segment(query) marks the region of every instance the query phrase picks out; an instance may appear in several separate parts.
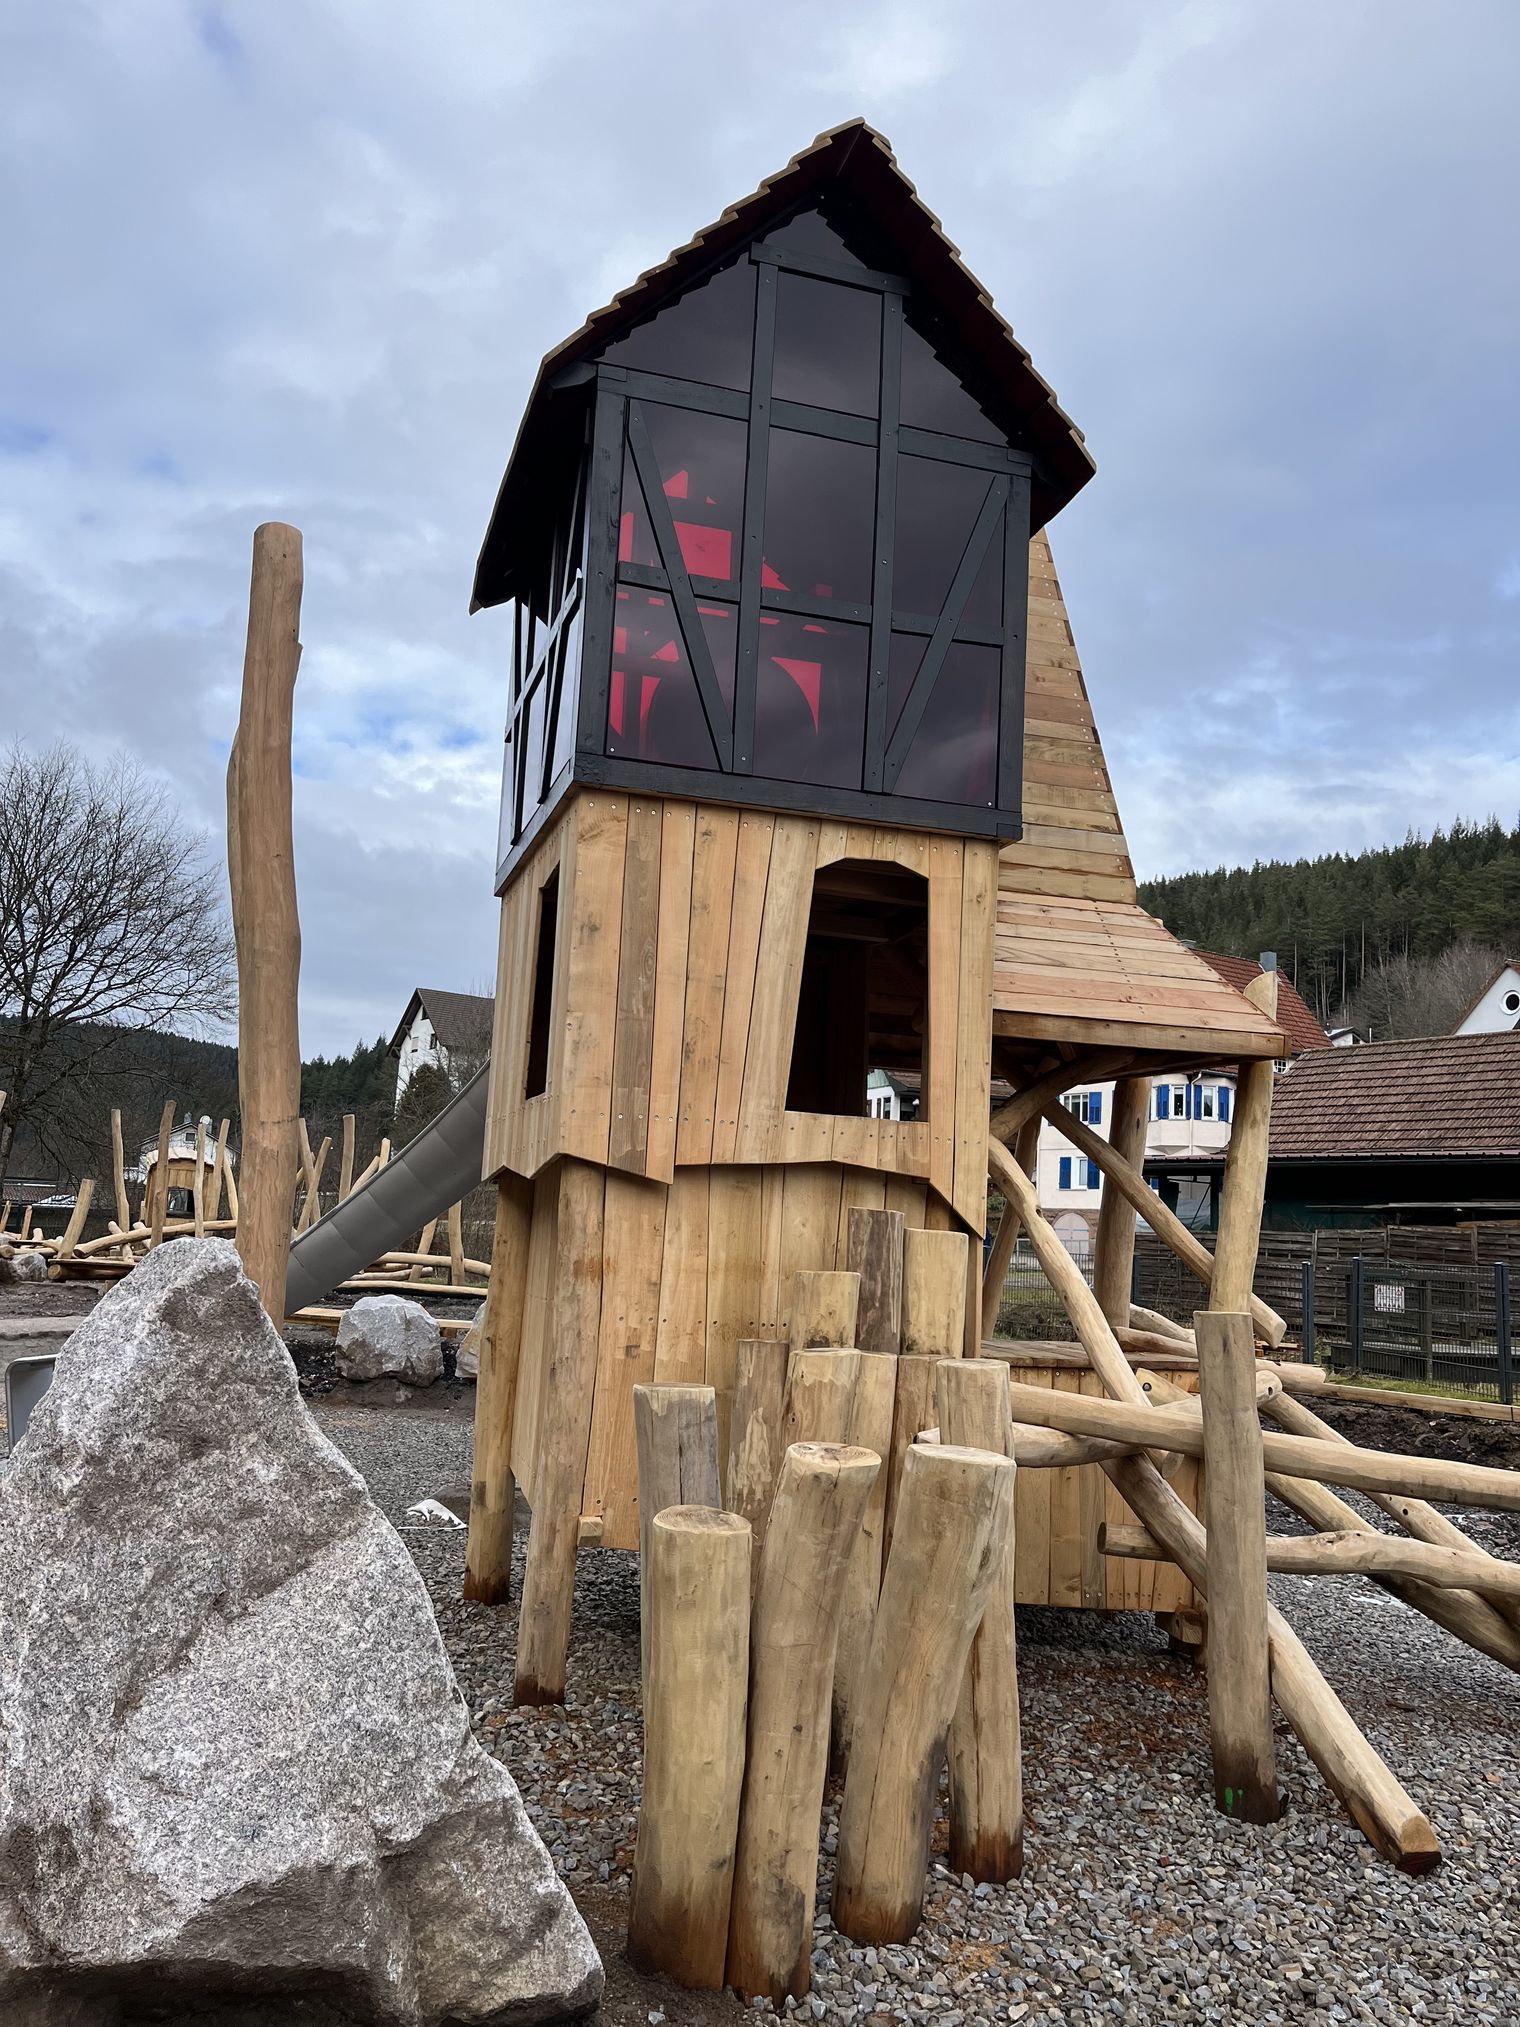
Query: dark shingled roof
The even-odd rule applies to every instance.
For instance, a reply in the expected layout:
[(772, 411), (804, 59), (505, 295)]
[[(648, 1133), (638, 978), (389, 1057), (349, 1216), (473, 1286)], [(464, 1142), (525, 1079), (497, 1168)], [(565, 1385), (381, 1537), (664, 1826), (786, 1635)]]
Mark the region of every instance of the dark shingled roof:
[(1318, 1051), (1301, 1056), (1279, 1081), (1274, 1094), (1270, 1144), (1271, 1160), (1348, 1160), (1372, 1158), (1520, 1158), (1520, 1034), (1501, 1032), (1416, 1039)]
[[(1328, 1035), (1300, 995), (1284, 975), (1278, 972), (1277, 1024), (1288, 1034), (1291, 1055), (1333, 1047)], [(1199, 950), (1196, 954), (1229, 984), (1240, 990), (1263, 974), (1263, 967), (1256, 960)]]
[(431, 1023), (435, 1038), (446, 1050), (480, 1041), (488, 1042), (491, 1034), (493, 997), (431, 988), (418, 988), (413, 993), (389, 1045), (391, 1052), (397, 1051), (420, 1006)]

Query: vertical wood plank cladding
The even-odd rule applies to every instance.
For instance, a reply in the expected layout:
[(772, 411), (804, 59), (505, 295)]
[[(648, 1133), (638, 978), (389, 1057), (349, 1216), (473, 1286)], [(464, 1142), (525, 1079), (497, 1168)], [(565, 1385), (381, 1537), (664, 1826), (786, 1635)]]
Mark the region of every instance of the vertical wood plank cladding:
[(832, 1160), (843, 1165), (860, 1168), (874, 1168), (879, 1165), (881, 1144), (880, 1123), (876, 1118), (840, 1118), (834, 1120), (830, 1151)]
[[(747, 1163), (779, 1159), (784, 1151), (783, 1119), (799, 1000), (817, 846), (817, 824), (799, 816), (775, 818), (757, 953), (733, 1158)], [(731, 958), (729, 991), (736, 985)]]
[[(525, 1101), (523, 1088), (534, 981), (539, 890), (565, 858), (569, 820), (568, 815), (544, 838), (502, 897), (491, 1054), (492, 1064), (483, 1173), (493, 1173), (504, 1167), (531, 1177), (555, 1149), (560, 1084), (551, 1073), (544, 1095)], [(557, 1018), (565, 1003), (564, 989), (557, 980), (553, 1002)]]
[(730, 921), (711, 1158), (716, 1165), (733, 1162), (756, 980), (756, 971), (776, 817), (750, 812), (741, 815)]
[(925, 1041), (925, 1083), (930, 1150), (928, 1177), (945, 1201), (953, 1200), (956, 1133), (956, 1060), (958, 1029), (962, 895), (962, 848), (958, 842), (939, 838), (929, 846), (928, 1002)]
[(784, 1195), (786, 1168), (778, 1165), (762, 1169), (761, 1248), (761, 1269), (757, 1308), (756, 1336), (785, 1336), (779, 1323)]
[(567, 1001), (563, 1044), (561, 1145), (566, 1153), (605, 1165), (609, 1150), (615, 1020), (608, 1016), (616, 1006), (619, 950), (627, 826), (627, 798), (598, 791), (578, 798), (574, 877), (564, 931), (567, 944)]
[(992, 845), (969, 841), (963, 848), (959, 965), (960, 990), (957, 1015), (954, 1178), (950, 1201), (978, 1238), (985, 1232), (987, 1188), (986, 1138), (990, 1101), (991, 1004), (997, 880), (996, 856)]
[(611, 1173), (606, 1177), (602, 1299), (593, 1409), (581, 1512), (602, 1515), (605, 1529), (617, 1534), (637, 1531), (637, 1457), (631, 1405), (633, 1387), (655, 1379), (667, 1189), (660, 1184)]
[(693, 866), (697, 811), (690, 803), (667, 803), (662, 812), (658, 934), (645, 1172), (669, 1183), (673, 1176), (677, 1133), (689, 939), (692, 910)]
[(890, 1173), (884, 1177), (884, 1209), (902, 1211), (906, 1226), (921, 1228), (925, 1223), (925, 1185), (921, 1180)]
[[(1079, 1523), (1081, 1602), (1085, 1609), (1100, 1609), (1104, 1601), (1103, 1558), (1099, 1552), (1098, 1533), (1105, 1514), (1107, 1480), (1098, 1465), (1084, 1467), (1081, 1474)], [(1078, 1374), (1078, 1392), (1090, 1398), (1106, 1398), (1106, 1390), (1096, 1373), (1088, 1371)]]
[(534, 1180), (529, 1256), (523, 1296), (523, 1333), (512, 1459), (513, 1474), (529, 1498), (536, 1481), (545, 1380), (552, 1334), (551, 1325), (557, 1256), (558, 1165), (542, 1169)]
[(886, 1180), (882, 1175), (856, 1168), (846, 1170), (842, 1178), (840, 1207), (832, 1266), (841, 1269), (849, 1269), (848, 1247), (849, 1215), (852, 1208), (881, 1209), (886, 1208)]
[[(1045, 1604), (1049, 1598), (1053, 1481), (1058, 1473), (1047, 1469), (1018, 1471), (1015, 1483), (1015, 1600), (1022, 1604)], [(1049, 1389), (1052, 1375), (1048, 1369), (1021, 1369), (1015, 1374), (1020, 1382)]]
[(793, 1277), (799, 1272), (831, 1268), (835, 1264), (842, 1186), (841, 1172), (832, 1166), (820, 1164), (786, 1168), (783, 1189), (777, 1323), (783, 1333), (790, 1328)]
[(706, 1379), (707, 1285), (709, 1266), (709, 1169), (699, 1167), (676, 1170), (669, 1186), (661, 1273), (659, 1334), (654, 1378), (660, 1384), (704, 1384)]
[(719, 1432), (719, 1455), (725, 1457), (731, 1416), (736, 1346), (740, 1339), (762, 1335), (760, 1304), (765, 1238), (764, 1172), (758, 1168), (726, 1167), (711, 1172), (705, 1379), (715, 1390)]
[[(1042, 1474), (1052, 1479), (1049, 1515), (1049, 1604), (1077, 1608), (1082, 1602), (1084, 1497), (1082, 1479), (1091, 1466), (1063, 1467)], [(1053, 1391), (1075, 1394), (1081, 1392), (1081, 1375), (1078, 1371), (1057, 1370), (1050, 1375)]]
[(508, 888), (501, 900), (493, 1020), (491, 1070), (489, 1083), (483, 1173), (490, 1177), (506, 1167), (521, 1173), (517, 1134), (517, 1121), (507, 1066), (512, 1057), (512, 1039), (518, 1017), (518, 1003), (523, 991), (516, 959), (520, 909), (519, 882)]
[(608, 1161), (612, 1167), (641, 1175), (646, 1167), (654, 1030), (657, 952), (659, 936), (662, 814), (659, 802), (634, 796), (628, 803), (622, 889)]
[(681, 1164), (708, 1163), (712, 1157), (717, 1084), (740, 821), (739, 811), (701, 806), (696, 818), (676, 1161)]

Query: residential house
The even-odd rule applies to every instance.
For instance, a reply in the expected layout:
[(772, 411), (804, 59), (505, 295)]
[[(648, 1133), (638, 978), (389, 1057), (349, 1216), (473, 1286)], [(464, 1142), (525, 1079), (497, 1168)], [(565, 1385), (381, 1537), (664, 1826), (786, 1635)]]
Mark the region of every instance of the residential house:
[(483, 1061), (489, 1048), (494, 1002), (491, 996), (417, 987), (391, 1039), (388, 1053), (397, 1061), (395, 1099), (398, 1103), (412, 1075), (425, 1063), (448, 1072), (451, 1061)]
[(1459, 1036), (1487, 1033), (1520, 1031), (1520, 958), (1511, 958), (1505, 962), (1488, 982), (1452, 1031)]

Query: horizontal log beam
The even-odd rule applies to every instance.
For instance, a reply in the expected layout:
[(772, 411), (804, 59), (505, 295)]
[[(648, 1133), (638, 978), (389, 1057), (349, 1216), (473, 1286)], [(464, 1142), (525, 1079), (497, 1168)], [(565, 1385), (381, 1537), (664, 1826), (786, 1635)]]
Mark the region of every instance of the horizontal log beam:
[[(1267, 1536), (1267, 1569), (1278, 1574), (1399, 1576), (1446, 1589), (1469, 1588), (1520, 1598), (1520, 1565), (1488, 1558), (1476, 1550), (1467, 1553), (1372, 1532), (1344, 1530), (1298, 1537)], [(1142, 1527), (1101, 1523), (1099, 1530), (1099, 1550), (1104, 1555), (1143, 1561), (1171, 1561), (1168, 1552)]]

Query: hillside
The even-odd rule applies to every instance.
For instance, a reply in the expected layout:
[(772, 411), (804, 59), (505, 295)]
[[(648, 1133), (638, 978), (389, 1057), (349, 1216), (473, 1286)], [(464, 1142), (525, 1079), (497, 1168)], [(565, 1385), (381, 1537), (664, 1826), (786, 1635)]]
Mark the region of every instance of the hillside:
[(1193, 873), (1140, 884), (1139, 901), (1178, 935), (1208, 949), (1247, 957), (1274, 948), (1286, 974), (1324, 1022), (1334, 1022), (1348, 1001), (1355, 1001), (1364, 976), (1395, 959), (1432, 959), (1457, 942), (1468, 941), (1509, 952), (1520, 949), (1520, 827), (1508, 831), (1496, 820), (1474, 825), (1460, 821), (1426, 839), (1410, 834), (1402, 844), (1364, 852)]

